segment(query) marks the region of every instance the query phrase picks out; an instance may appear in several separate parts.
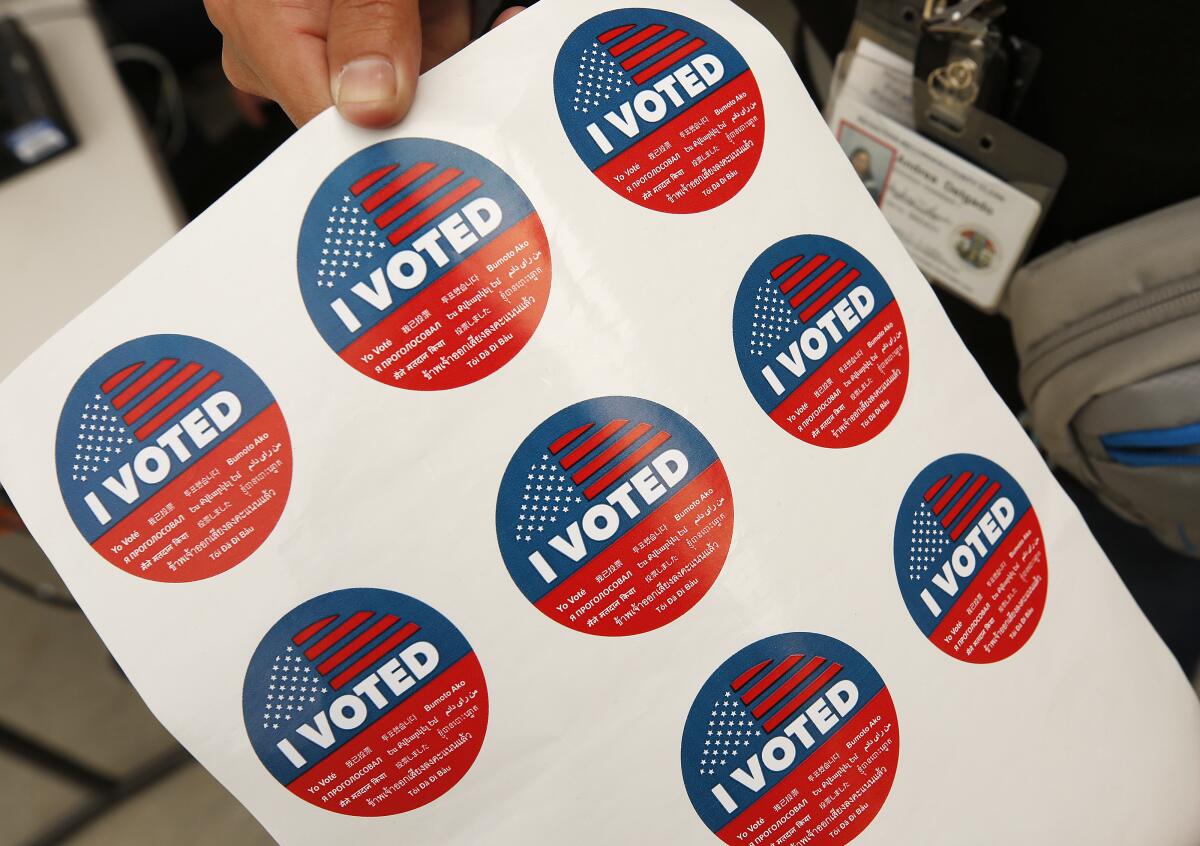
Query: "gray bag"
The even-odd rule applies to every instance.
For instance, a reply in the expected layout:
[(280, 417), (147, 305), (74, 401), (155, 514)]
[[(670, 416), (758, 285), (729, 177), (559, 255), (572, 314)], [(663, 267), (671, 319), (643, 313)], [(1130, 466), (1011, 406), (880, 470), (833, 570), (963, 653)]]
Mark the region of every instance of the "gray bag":
[(1116, 512), (1149, 528), (1168, 546), (1200, 558), (1200, 198), (1151, 214), (1053, 251), (1020, 270), (1010, 287), (1008, 307), (1021, 364), (1020, 387), (1031, 414), (1032, 428), (1052, 461), (1090, 487)]

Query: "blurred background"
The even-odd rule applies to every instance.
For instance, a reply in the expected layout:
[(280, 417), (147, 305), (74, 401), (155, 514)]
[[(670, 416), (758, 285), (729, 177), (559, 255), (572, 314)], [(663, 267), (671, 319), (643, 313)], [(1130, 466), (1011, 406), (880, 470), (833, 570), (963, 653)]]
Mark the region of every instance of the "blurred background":
[[(295, 130), (274, 104), (233, 90), (220, 67), (221, 41), (199, 0), (0, 0), (0, 64), (29, 73), (29, 62), (39, 62), (51, 121), (19, 136), (15, 90), (0, 85), (0, 132), (19, 140), (28, 160), (49, 159), (25, 168), (14, 160), (0, 174), (0, 241), (4, 282), (0, 302), (0, 378), (49, 335), (113, 284), (250, 171)], [(270, 843), (258, 823), (173, 741), (142, 703), (0, 493), (0, 844)], [(1180, 41), (1193, 28), (1177, 25), (1179, 36), (1161, 32), (1162, 16), (1146, 16), (1146, 46), (1140, 49), (1139, 21), (1114, 26), (1107, 13), (1083, 16), (1079, 4), (1015, 4), (1011, 20), (1041, 40), (1044, 61), (1017, 124), (1068, 155), (1071, 171), (1031, 254), (1199, 194), (1200, 178), (1186, 147), (1164, 155), (1198, 111), (1194, 48)], [(1200, 567), (1195, 560), (1167, 549), (1143, 529), (1116, 516), (1070, 475), (1059, 474), (1133, 594), (1190, 677), (1200, 667)], [(854, 10), (854, 2), (740, 1), (788, 50), (816, 101), (823, 104)], [(1017, 385), (1018, 364), (1008, 322), (938, 290), (951, 319), (997, 389), (1018, 416), (1025, 410)], [(1115, 28), (1137, 54), (1113, 84), (1126, 86), (1100, 99), (1079, 80), (1114, 64), (1106, 46)], [(1154, 133), (1134, 131), (1143, 117), (1120, 98), (1136, 90), (1146, 110), (1157, 110)], [(1150, 80), (1171, 80), (1170, 108), (1164, 111)], [(1062, 119), (1056, 106), (1074, 101), (1078, 119)], [(1034, 5), (1074, 6), (1074, 11), (1033, 9)], [(480, 29), (494, 9), (477, 12)]]

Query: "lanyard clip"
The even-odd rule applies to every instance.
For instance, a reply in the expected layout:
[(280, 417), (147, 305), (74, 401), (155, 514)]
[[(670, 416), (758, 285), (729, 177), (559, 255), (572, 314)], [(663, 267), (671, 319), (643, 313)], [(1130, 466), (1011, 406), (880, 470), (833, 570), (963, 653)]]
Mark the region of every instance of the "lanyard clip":
[(995, 21), (1006, 10), (1001, 0), (925, 0), (921, 37), (918, 44), (916, 68), (928, 91), (934, 119), (953, 131), (961, 128), (966, 121), (966, 111), (977, 104), (985, 108), (999, 96), (1005, 82), (1006, 63), (1002, 45), (1003, 37)]
[(1004, 12), (1006, 7), (1001, 0), (960, 0), (953, 2), (946, 0), (925, 0), (923, 16), (926, 30), (938, 32), (959, 33), (970, 36), (976, 36), (984, 34), (992, 21)]

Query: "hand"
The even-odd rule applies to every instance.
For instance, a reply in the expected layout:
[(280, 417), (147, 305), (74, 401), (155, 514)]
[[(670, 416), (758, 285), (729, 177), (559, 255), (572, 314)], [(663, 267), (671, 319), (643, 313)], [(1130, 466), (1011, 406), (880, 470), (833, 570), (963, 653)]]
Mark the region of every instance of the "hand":
[[(470, 35), (470, 0), (205, 0), (208, 15), (224, 37), (222, 64), (231, 83), (240, 91), (277, 101), (295, 124), (302, 125), (333, 103), (348, 121), (364, 127), (384, 127), (396, 123), (409, 111), (419, 73), (434, 66), (466, 45)], [(518, 11), (514, 9), (502, 14), (497, 24)]]

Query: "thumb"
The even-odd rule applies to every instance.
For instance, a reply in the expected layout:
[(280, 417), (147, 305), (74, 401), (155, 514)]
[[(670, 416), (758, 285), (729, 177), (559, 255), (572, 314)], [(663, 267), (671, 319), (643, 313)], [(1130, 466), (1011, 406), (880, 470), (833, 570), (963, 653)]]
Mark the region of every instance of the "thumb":
[(355, 124), (373, 128), (389, 126), (399, 121), (409, 110), (415, 92), (421, 52), (421, 26), (418, 0), (333, 0), (330, 8), (327, 47), (333, 101), (343, 117)]
[(505, 9), (496, 16), (491, 28), (498, 26), (514, 17), (526, 8), (525, 6), (517, 5)]

